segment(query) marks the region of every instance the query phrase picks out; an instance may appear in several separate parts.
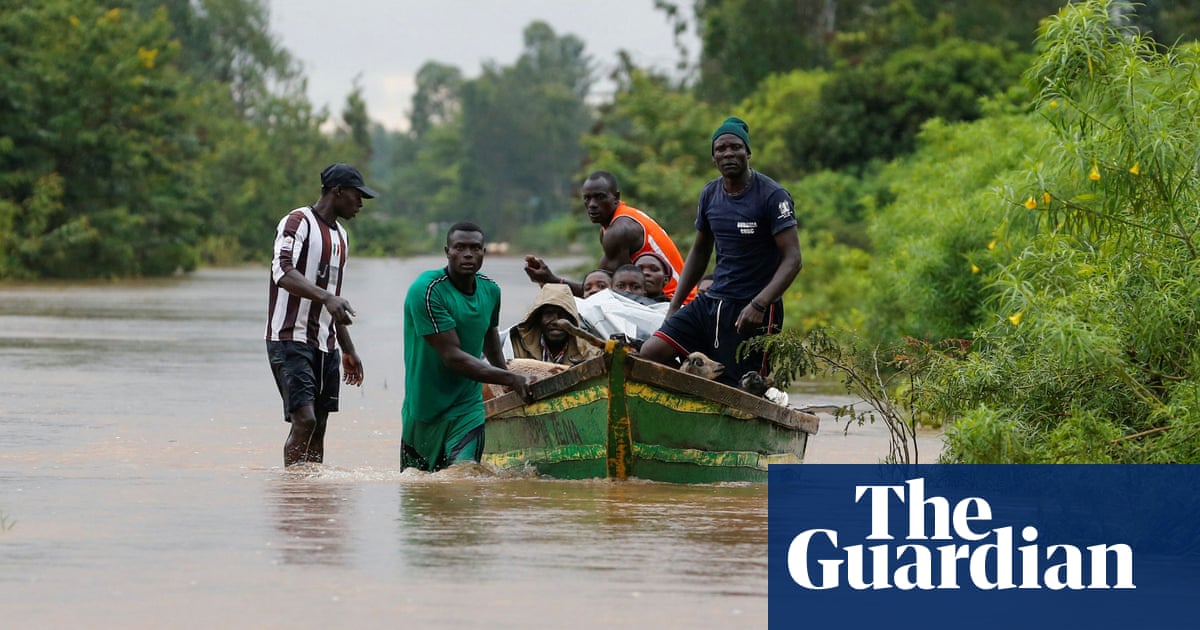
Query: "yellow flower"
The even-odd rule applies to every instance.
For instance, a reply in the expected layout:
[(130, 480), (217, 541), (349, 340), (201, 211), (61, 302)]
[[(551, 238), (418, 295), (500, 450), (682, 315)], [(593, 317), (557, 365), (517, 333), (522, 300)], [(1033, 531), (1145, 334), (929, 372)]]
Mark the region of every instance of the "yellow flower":
[(1032, 195), (1025, 201), (1024, 205), (1027, 209), (1032, 210), (1036, 209), (1038, 204)]
[(120, 8), (113, 8), (106, 12), (102, 18), (102, 20), (111, 22), (119, 19), (121, 11)]
[(973, 274), (977, 274), (980, 272), (980, 268), (975, 264), (971, 264), (971, 273)]
[(147, 49), (143, 47), (139, 47), (137, 54), (145, 68), (149, 69), (154, 67), (156, 57), (158, 53), (158, 49)]
[(69, 21), (72, 26), (76, 27), (80, 26), (80, 21), (78, 17), (74, 15), (70, 15), (72, 16), (69, 16)]
[(1088, 176), (1091, 181), (1099, 181), (1101, 178), (1101, 176), (1097, 166), (1093, 165), (1092, 169)]
[(987, 249), (992, 250), (994, 250), (996, 244), (995, 240), (993, 240), (988, 243), (987, 248)]
[(1049, 104), (1051, 108), (1056, 108), (1058, 105), (1058, 101), (1056, 100), (1051, 100)]
[(1016, 312), (1008, 317), (1009, 321), (1015, 326), (1020, 324), (1023, 318), (1023, 312)]
[(1140, 175), (1140, 163), (1136, 163), (1129, 169), (1129, 173), (1135, 175)]
[(1052, 198), (1050, 193), (1048, 192), (1044, 192), (1043, 195), (1043, 203), (1047, 205), (1051, 203)]

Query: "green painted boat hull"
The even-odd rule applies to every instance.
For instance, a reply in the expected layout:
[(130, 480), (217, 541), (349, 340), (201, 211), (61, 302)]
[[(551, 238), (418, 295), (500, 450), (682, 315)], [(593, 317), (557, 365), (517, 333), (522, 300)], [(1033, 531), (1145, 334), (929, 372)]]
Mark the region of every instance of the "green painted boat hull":
[(525, 404), (512, 393), (488, 401), (484, 461), (500, 469), (535, 468), (538, 473), (562, 479), (630, 478), (679, 483), (766, 482), (769, 464), (802, 462), (808, 435), (816, 433), (816, 416), (781, 406), (730, 387), (629, 356), (624, 347), (610, 344), (604, 357), (594, 359), (534, 385), (534, 402)]

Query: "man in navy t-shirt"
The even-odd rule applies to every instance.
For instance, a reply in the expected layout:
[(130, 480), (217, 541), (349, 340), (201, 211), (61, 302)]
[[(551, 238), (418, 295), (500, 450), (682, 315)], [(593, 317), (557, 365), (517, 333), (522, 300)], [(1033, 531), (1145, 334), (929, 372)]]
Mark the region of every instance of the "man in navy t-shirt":
[[(726, 366), (719, 380), (735, 386), (745, 372), (754, 370), (766, 376), (770, 369), (763, 352), (753, 352), (739, 361), (736, 356), (739, 343), (752, 337), (780, 331), (784, 315), (780, 298), (802, 267), (793, 201), (787, 190), (768, 177), (749, 168), (750, 146), (747, 123), (731, 116), (712, 135), (712, 158), (721, 176), (707, 184), (699, 196), (695, 243), (688, 255), (667, 318), (660, 329), (642, 345), (641, 356), (668, 365), (696, 350)], [(715, 246), (716, 261), (711, 288), (684, 307), (682, 296), (688, 295), (704, 274)]]

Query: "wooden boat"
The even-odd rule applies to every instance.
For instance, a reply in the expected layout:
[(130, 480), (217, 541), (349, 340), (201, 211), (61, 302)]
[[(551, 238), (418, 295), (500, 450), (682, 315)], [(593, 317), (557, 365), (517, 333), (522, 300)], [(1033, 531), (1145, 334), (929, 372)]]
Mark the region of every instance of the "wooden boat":
[(681, 483), (766, 482), (768, 465), (780, 463), (802, 463), (808, 435), (817, 433), (818, 419), (815, 415), (780, 405), (731, 387), (638, 358), (624, 345), (609, 340), (602, 355), (532, 385), (534, 401), (527, 404), (514, 392), (487, 400), (484, 461), (500, 469), (535, 468), (541, 474), (563, 479), (630, 478)]

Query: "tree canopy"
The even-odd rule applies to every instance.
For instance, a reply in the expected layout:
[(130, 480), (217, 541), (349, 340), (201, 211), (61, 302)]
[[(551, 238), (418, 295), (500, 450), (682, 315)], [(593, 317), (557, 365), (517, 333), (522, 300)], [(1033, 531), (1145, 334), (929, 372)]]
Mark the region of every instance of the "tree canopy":
[(322, 160), (360, 160), (363, 148), (319, 131), (326, 118), (302, 97), (303, 83), (288, 56), (266, 31), (266, 13), (260, 1), (234, 0), (117, 3), (109, 7), (79, 0), (49, 0), (37, 3), (7, 3), (0, 15), (0, 83), (5, 95), (0, 104), (0, 232), (0, 277), (113, 277), (169, 274), (208, 262), (235, 262), (261, 256), (263, 233), (281, 215), (280, 199), (315, 196)]

